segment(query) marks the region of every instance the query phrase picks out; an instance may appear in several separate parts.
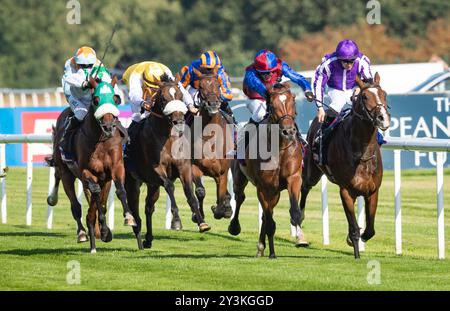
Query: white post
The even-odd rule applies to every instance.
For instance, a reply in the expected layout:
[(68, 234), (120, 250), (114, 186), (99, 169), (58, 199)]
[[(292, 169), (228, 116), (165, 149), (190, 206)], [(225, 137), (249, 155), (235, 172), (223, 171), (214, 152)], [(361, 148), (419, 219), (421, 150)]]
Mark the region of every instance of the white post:
[(329, 215), (328, 206), (327, 185), (327, 178), (324, 174), (321, 178), (321, 184), (322, 190), (321, 194), (322, 206), (322, 223), (323, 243), (324, 245), (328, 245), (330, 244), (329, 239)]
[(402, 223), (401, 200), (401, 150), (394, 150), (394, 178), (395, 200), (395, 226), (396, 254), (401, 256), (402, 252)]
[(443, 170), (444, 156), (444, 152), (437, 152), (436, 157), (436, 165), (437, 187), (437, 214), (438, 236), (438, 259), (445, 259), (445, 245), (444, 222), (444, 204), (443, 181)]
[[(54, 167), (50, 167), (49, 172), (49, 178), (48, 195), (50, 195), (53, 191), (55, 184), (55, 178), (54, 173), (55, 175), (55, 169)], [(53, 206), (48, 205), (47, 218), (47, 229), (52, 229), (53, 215)]]
[[(5, 178), (0, 178), (0, 191), (1, 213), (1, 219), (3, 224), (7, 224), (7, 217), (6, 196), (6, 182)], [(1, 175), (6, 167), (6, 145), (4, 144), (0, 144), (0, 173)]]
[(110, 229), (110, 230), (114, 230), (114, 223), (115, 217), (114, 210), (115, 206), (114, 201), (116, 188), (115, 187), (114, 182), (111, 182), (111, 187), (109, 193), (107, 202), (108, 218), (108, 225)]
[[(363, 229), (365, 228), (365, 216), (364, 203), (364, 199), (362, 196), (358, 196), (360, 197), (357, 197), (357, 208), (358, 206), (357, 213), (357, 218), (358, 226)], [(362, 252), (366, 251), (365, 250), (365, 244), (360, 238), (359, 241), (359, 250)]]
[(167, 195), (166, 204), (166, 215), (165, 228), (167, 229), (171, 229), (172, 214), (171, 209), (171, 201), (169, 195)]
[[(83, 188), (82, 181), (78, 179), (77, 186), (77, 198), (81, 206), (83, 205), (83, 198), (82, 200), (83, 196)], [(89, 206), (89, 201), (88, 204)]]
[(32, 172), (33, 174), (32, 159), (33, 154), (30, 144), (27, 144), (27, 164), (26, 169), (27, 173), (26, 194), (27, 192), (26, 205), (26, 225), (30, 226), (32, 223)]
[(236, 207), (236, 203), (235, 196), (233, 188), (233, 179), (231, 171), (231, 167), (228, 171), (227, 178), (227, 189), (229, 193), (231, 195), (230, 204), (232, 209), (232, 213), (231, 220), (232, 218), (233, 220)]

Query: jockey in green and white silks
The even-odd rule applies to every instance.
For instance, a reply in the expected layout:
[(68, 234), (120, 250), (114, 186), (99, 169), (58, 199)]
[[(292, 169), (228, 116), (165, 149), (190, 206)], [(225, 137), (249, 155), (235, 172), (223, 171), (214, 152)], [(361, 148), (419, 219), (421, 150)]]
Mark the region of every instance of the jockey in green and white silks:
[[(112, 79), (108, 71), (102, 63), (97, 59), (95, 51), (91, 47), (83, 46), (76, 51), (75, 55), (65, 62), (64, 74), (62, 78), (62, 85), (64, 92), (66, 98), (74, 115), (66, 121), (64, 133), (60, 143), (60, 149), (62, 149), (63, 158), (67, 160), (71, 159), (70, 139), (82, 122), (87, 114), (92, 101), (92, 94), (89, 82), (89, 76), (94, 77), (98, 80), (105, 82), (110, 83)], [(121, 96), (117, 84), (114, 89), (116, 95)]]

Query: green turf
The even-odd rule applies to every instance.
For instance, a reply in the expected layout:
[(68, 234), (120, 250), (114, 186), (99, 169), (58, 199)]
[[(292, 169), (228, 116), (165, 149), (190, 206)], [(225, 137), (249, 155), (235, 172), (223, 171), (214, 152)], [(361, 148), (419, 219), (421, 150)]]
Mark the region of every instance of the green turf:
[[(403, 173), (402, 188), (403, 222), (403, 255), (395, 256), (393, 173), (386, 172), (381, 191), (376, 222), (376, 235), (367, 245), (359, 260), (354, 260), (352, 249), (346, 245), (347, 225), (335, 185), (329, 186), (330, 222), (330, 245), (323, 247), (319, 185), (311, 192), (309, 199), (303, 228), (311, 245), (308, 249), (296, 249), (290, 232), (287, 196), (284, 192), (275, 212), (277, 227), (275, 244), (277, 259), (255, 258), (258, 233), (257, 202), (253, 186), (248, 185), (247, 198), (241, 211), (242, 234), (235, 238), (227, 233), (228, 220), (214, 220), (209, 207), (214, 201), (213, 182), (207, 178), (206, 219), (213, 228), (210, 232), (199, 234), (190, 219), (190, 212), (177, 183), (176, 191), (184, 227), (182, 232), (164, 230), (165, 194), (159, 201), (154, 215), (155, 239), (151, 250), (138, 251), (131, 228), (122, 226), (121, 208), (116, 199), (115, 239), (110, 243), (97, 242), (97, 255), (89, 254), (89, 243), (76, 244), (76, 228), (70, 212), (68, 201), (61, 186), (60, 201), (54, 211), (54, 229), (46, 230), (48, 168), (34, 169), (33, 200), (33, 222), (31, 227), (25, 226), (26, 178), (25, 169), (12, 167), (7, 177), (8, 224), (0, 224), (0, 290), (301, 290), (450, 290), (450, 262), (449, 239), (446, 240), (446, 260), (437, 260), (436, 194), (436, 179), (433, 171), (411, 171)], [(73, 259), (80, 263), (81, 285), (69, 285), (66, 280), (68, 271), (67, 263)], [(375, 259), (380, 265), (380, 284), (369, 284), (367, 278), (372, 269), (368, 263)], [(450, 199), (450, 171), (446, 169), (444, 181), (445, 193), (444, 201), (448, 210)], [(447, 237), (450, 230), (450, 213), (447, 212), (446, 227)]]

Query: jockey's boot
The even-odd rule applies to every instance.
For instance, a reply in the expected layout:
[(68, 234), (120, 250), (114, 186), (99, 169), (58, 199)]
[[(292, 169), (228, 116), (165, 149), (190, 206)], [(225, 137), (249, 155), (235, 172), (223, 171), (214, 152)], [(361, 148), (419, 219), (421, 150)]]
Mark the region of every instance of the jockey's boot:
[(81, 122), (74, 116), (70, 116), (66, 122), (66, 124), (63, 135), (59, 143), (59, 146), (62, 151), (64, 160), (74, 160), (74, 158), (72, 146), (72, 140), (74, 135), (81, 124)]
[(378, 131), (377, 132), (377, 141), (380, 147), (381, 147), (381, 145), (386, 143), (386, 139), (385, 141), (384, 138), (382, 134)]
[(220, 109), (228, 115), (228, 118), (226, 115), (225, 117), (230, 124), (237, 124), (237, 123), (234, 116), (232, 111), (228, 103), (224, 102), (221, 103)]
[(308, 142), (303, 138), (299, 128), (298, 127), (298, 126), (295, 122), (295, 126), (297, 130), (297, 137), (299, 141), (300, 141), (303, 146), (303, 147), (307, 147), (308, 146)]
[(137, 125), (139, 123), (133, 120), (132, 121), (129, 126), (127, 131), (129, 137), (128, 142), (125, 147), (124, 154), (124, 159), (130, 160), (131, 158), (131, 142), (135, 143), (134, 140), (135, 140)]

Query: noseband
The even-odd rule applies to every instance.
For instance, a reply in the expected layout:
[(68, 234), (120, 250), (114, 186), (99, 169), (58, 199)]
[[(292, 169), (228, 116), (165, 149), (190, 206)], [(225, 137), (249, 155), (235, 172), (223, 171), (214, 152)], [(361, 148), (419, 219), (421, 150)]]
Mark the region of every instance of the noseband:
[[(199, 90), (198, 95), (200, 99), (199, 103), (201, 108), (205, 106), (205, 103), (209, 103), (208, 98), (214, 97), (218, 100), (215, 102), (220, 102), (220, 88), (218, 93), (217, 93), (213, 91), (205, 93), (204, 93), (200, 91)], [(200, 78), (202, 79), (210, 77), (216, 77), (212, 75), (205, 75)], [(203, 88), (202, 90), (204, 90)]]

